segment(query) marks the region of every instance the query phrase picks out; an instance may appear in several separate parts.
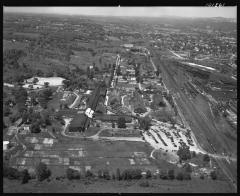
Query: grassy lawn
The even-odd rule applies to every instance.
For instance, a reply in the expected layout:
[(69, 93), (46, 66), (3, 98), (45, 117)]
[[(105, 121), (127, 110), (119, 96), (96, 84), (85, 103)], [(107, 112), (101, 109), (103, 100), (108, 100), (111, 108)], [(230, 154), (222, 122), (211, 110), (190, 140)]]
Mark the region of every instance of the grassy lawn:
[(73, 118), (76, 114), (77, 116), (77, 110), (73, 109), (61, 109), (63, 110), (59, 110), (57, 113), (62, 116), (67, 116)]
[(111, 136), (116, 137), (140, 137), (140, 131), (138, 130), (133, 130), (135, 129), (130, 130), (126, 129), (106, 129), (102, 131), (99, 135), (100, 136), (109, 137), (113, 137)]
[(68, 97), (67, 98), (65, 102), (65, 104), (66, 102), (69, 107), (75, 100), (76, 98), (76, 95), (74, 94), (72, 94)]
[(98, 127), (91, 127), (87, 129), (85, 133), (85, 134), (87, 137), (90, 136), (94, 135), (101, 129)]
[(48, 102), (48, 108), (54, 108), (54, 110), (60, 109), (60, 99), (62, 98), (63, 94), (62, 92), (58, 92), (60, 93), (55, 93), (57, 94), (53, 95), (52, 99)]
[(45, 181), (41, 182), (36, 182), (36, 180), (32, 180), (28, 183), (22, 185), (19, 181), (13, 180), (4, 179), (3, 184), (3, 192), (6, 193), (28, 192), (29, 193), (33, 192), (44, 193), (52, 193), (56, 192), (61, 193), (84, 193), (91, 192), (108, 193), (112, 192), (119, 193), (119, 192), (128, 193), (134, 192), (139, 193), (177, 193), (175, 192), (184, 193), (229, 193), (233, 192), (231, 188), (225, 181), (215, 181), (208, 179), (200, 180), (202, 179), (193, 179), (190, 181), (181, 181), (173, 180), (173, 181), (157, 179), (148, 180), (150, 187), (142, 187), (139, 185), (144, 179), (139, 180), (125, 181), (89, 180), (91, 181), (83, 180), (84, 179), (70, 181), (66, 179), (59, 181), (55, 180), (51, 180), (50, 182)]

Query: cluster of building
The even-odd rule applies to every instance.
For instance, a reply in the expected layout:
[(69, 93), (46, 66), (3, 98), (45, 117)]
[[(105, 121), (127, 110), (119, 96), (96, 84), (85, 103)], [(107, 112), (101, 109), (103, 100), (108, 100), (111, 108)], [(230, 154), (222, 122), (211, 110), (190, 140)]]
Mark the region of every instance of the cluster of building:
[(154, 33), (149, 33), (149, 35), (152, 40), (151, 44), (157, 48), (167, 48), (171, 50), (178, 51), (178, 53), (182, 53), (181, 56), (190, 57), (199, 57), (203, 58), (210, 57), (218, 57), (222, 59), (226, 59), (227, 58), (230, 64), (233, 64), (232, 60), (233, 56), (232, 55), (236, 54), (236, 38), (232, 37), (220, 36), (216, 36), (214, 32), (204, 33), (201, 31), (193, 31), (185, 32), (179, 31), (181, 32), (175, 32), (170, 29), (163, 29), (165, 30), (160, 30)]

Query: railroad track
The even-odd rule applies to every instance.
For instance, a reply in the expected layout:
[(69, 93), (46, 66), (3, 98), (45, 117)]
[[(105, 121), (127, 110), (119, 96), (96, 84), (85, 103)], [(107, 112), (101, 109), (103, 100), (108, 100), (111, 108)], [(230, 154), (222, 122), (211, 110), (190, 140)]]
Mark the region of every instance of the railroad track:
[[(189, 116), (192, 116), (195, 123), (194, 123), (198, 128), (200, 132), (198, 133), (198, 137), (199, 135), (202, 130), (209, 130), (206, 132), (213, 133), (212, 130), (214, 129), (214, 137), (218, 136), (216, 134), (215, 128), (214, 128), (209, 127), (209, 124), (204, 121), (206, 121), (206, 117), (204, 115), (204, 118), (201, 114), (197, 113), (195, 106), (192, 103), (182, 92), (178, 90), (179, 86), (178, 85), (172, 77), (171, 73), (170, 72), (167, 67), (163, 65), (162, 68), (162, 69), (165, 73), (167, 75), (168, 81), (172, 88), (175, 92), (179, 92), (180, 98), (179, 96), (178, 102), (180, 102), (182, 106), (183, 107), (184, 107), (187, 112), (187, 113), (192, 114)], [(231, 175), (231, 171), (228, 168), (229, 165), (227, 165), (222, 161), (224, 160), (220, 159), (215, 158), (216, 161), (222, 170), (225, 175), (234, 187), (236, 191), (236, 184), (232, 174)], [(215, 154), (214, 150), (208, 141), (207, 143), (204, 141), (206, 137), (204, 132), (203, 136), (202, 134), (200, 138), (208, 145), (206, 146), (210, 151), (210, 153)], [(194, 120), (194, 119), (198, 119), (196, 120)], [(202, 123), (199, 122), (201, 121)], [(187, 101), (188, 99), (188, 103)]]

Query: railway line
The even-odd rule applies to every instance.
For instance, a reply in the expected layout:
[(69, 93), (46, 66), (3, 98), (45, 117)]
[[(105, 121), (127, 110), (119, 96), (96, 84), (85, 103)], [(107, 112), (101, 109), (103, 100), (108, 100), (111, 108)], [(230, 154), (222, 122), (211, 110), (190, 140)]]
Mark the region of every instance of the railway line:
[[(205, 144), (204, 149), (205, 147), (209, 153), (215, 154), (215, 147), (212, 146), (214, 145), (210, 143), (205, 139), (209, 137), (206, 135), (210, 135), (223, 145), (225, 145), (222, 141), (222, 139), (218, 134), (216, 129), (209, 123), (207, 118), (200, 113), (198, 111), (195, 105), (188, 98), (184, 93), (179, 90), (179, 86), (174, 79), (170, 71), (167, 66), (162, 63), (161, 62), (161, 67), (164, 74), (168, 79), (168, 87), (172, 87), (170, 89), (179, 94), (178, 100), (177, 98), (176, 101), (178, 105), (179, 105), (181, 109), (184, 108), (184, 110), (191, 118), (194, 128), (193, 130), (197, 136), (201, 144)], [(234, 177), (234, 175), (231, 170), (228, 162), (224, 161), (224, 159), (219, 159), (215, 158), (216, 161), (223, 172), (229, 180), (236, 190), (236, 180)], [(153, 53), (156, 57), (157, 56), (154, 51)]]

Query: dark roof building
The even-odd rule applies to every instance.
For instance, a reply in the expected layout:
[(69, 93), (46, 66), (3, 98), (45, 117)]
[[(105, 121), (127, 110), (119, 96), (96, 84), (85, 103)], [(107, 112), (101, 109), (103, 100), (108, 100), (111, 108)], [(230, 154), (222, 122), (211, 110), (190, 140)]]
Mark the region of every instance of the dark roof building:
[(90, 119), (89, 121), (88, 118), (85, 114), (78, 114), (80, 115), (76, 115), (74, 119), (72, 120), (70, 125), (69, 127), (69, 131), (71, 132), (75, 132), (79, 131), (80, 132), (85, 131), (85, 127), (88, 127), (90, 123)]

